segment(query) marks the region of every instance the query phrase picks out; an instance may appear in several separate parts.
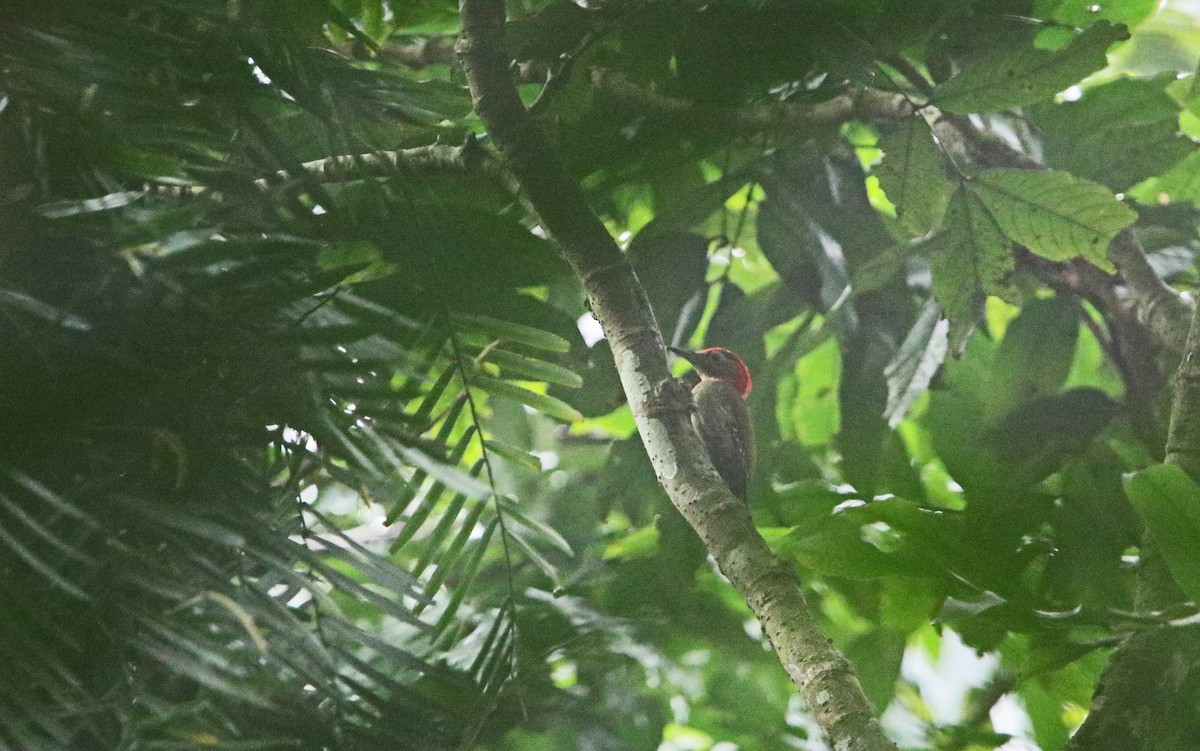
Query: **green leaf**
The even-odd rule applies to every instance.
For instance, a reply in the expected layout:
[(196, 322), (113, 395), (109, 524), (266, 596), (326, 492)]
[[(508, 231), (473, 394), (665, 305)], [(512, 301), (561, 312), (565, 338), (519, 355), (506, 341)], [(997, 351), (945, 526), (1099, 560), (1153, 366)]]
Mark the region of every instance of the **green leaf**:
[(31, 314), (48, 322), (66, 329), (83, 332), (90, 331), (92, 327), (92, 323), (81, 317), (55, 307), (35, 298), (16, 291), (0, 288), (0, 306), (5, 306)]
[(878, 629), (856, 636), (845, 649), (845, 655), (855, 667), (864, 691), (878, 715), (882, 713), (893, 699), (906, 642), (904, 633), (882, 629)]
[(1057, 21), (1070, 26), (1085, 26), (1101, 19), (1123, 24), (1132, 27), (1144, 20), (1161, 4), (1158, 0), (1113, 0), (1101, 3), (1094, 0), (1039, 0), (1035, 7), (1047, 4), (1053, 7), (1052, 18)]
[[(1118, 411), (1119, 405), (1104, 393), (1094, 388), (1082, 387), (1021, 402), (1001, 417), (983, 437), (982, 443), (999, 462), (997, 469), (1005, 487), (1015, 489), (1031, 486), (1060, 469), (1067, 458), (1081, 452), (1106, 428)], [(1008, 522), (1018, 522), (1025, 514), (1014, 506), (1003, 520), (992, 524), (992, 531), (996, 532)], [(1029, 519), (1041, 518), (1042, 513), (1035, 505), (1024, 508), (1030, 513)]]
[(458, 468), (442, 462), (415, 448), (397, 444), (394, 448), (404, 462), (425, 472), (456, 492), (473, 498), (487, 498), (492, 492), (491, 488)]
[(1200, 530), (1200, 487), (1178, 465), (1160, 464), (1126, 476), (1125, 489), (1131, 503), (1141, 515), (1177, 584), (1192, 601), (1200, 602)]
[(646, 291), (656, 318), (662, 329), (664, 338), (670, 341), (687, 341), (702, 312), (706, 292), (705, 275), (708, 269), (708, 238), (695, 233), (657, 230), (653, 232), (643, 230), (630, 243), (627, 256)]
[(1079, 304), (1065, 295), (1051, 298), (1035, 300), (1025, 305), (1019, 316), (1010, 323), (994, 355), (989, 397), (990, 414), (994, 416), (1005, 412), (1018, 404), (1054, 394), (1062, 388), (1069, 374), (1077, 345), (1079, 328)]
[(837, 341), (830, 339), (804, 357), (797, 363), (794, 373), (792, 401), (781, 397), (779, 404), (781, 422), (792, 426), (799, 441), (808, 446), (828, 445), (837, 433), (841, 422), (840, 408), (837, 395), (842, 366)]
[(1063, 50), (1047, 51), (1031, 47), (1005, 52), (984, 60), (960, 73), (936, 88), (932, 102), (946, 111), (961, 113), (1001, 111), (1030, 104), (1053, 96), (1107, 65), (1106, 52), (1113, 43), (1128, 38), (1128, 32), (1123, 26), (1101, 21), (1094, 24), (1077, 36)]
[(883, 128), (879, 140), (879, 146), (884, 152), (883, 161), (875, 172), (888, 198), (895, 206), (900, 224), (914, 236), (926, 235), (938, 226), (950, 200), (953, 189), (942, 168), (942, 155), (926, 123), (920, 117), (910, 117), (900, 123)]
[(793, 556), (806, 567), (823, 575), (861, 579), (870, 579), (906, 573), (899, 560), (887, 555), (861, 539), (861, 534), (857, 526), (842, 522), (820, 532), (804, 536), (797, 540), (786, 540), (783, 545), (783, 551)]
[(883, 457), (884, 441), (888, 431), (884, 417), (889, 389), (885, 374), (886, 366), (896, 358), (897, 343), (889, 325), (875, 318), (862, 321), (859, 329), (842, 340), (842, 370), (839, 385), (840, 428), (835, 444), (842, 457), (840, 469), (846, 481), (867, 497), (874, 494)]
[(505, 516), (524, 528), (536, 539), (558, 550), (568, 556), (573, 556), (574, 552), (565, 538), (546, 523), (531, 517), (524, 513), (515, 501), (509, 497), (502, 497), (498, 502)]
[(1179, 132), (1179, 107), (1165, 89), (1176, 78), (1169, 73), (1150, 79), (1121, 78), (1103, 85), (1089, 88), (1078, 101), (1039, 105), (1028, 113), (1041, 137), (1045, 164), (1120, 191), (1167, 170), (1195, 151), (1195, 144)]
[(932, 252), (931, 270), (933, 296), (941, 304), (950, 323), (948, 335), (951, 350), (960, 355), (976, 323), (982, 317), (987, 295), (1003, 291), (1014, 264), (1008, 242), (987, 210), (973, 194), (960, 190), (952, 200), (945, 217), (945, 228), (929, 242)]
[(609, 560), (642, 557), (647, 556), (659, 550), (660, 531), (655, 525), (648, 525), (611, 540), (605, 547), (602, 556), (604, 560)]
[(488, 439), (483, 442), (488, 450), (512, 463), (535, 472), (541, 472), (541, 464), (537, 458), (531, 455), (525, 450), (496, 439)]
[(881, 252), (875, 257), (855, 270), (852, 280), (852, 288), (857, 293), (869, 292), (883, 287), (891, 283), (905, 270), (908, 260), (928, 248), (929, 240), (919, 240), (894, 245)]
[(494, 363), (502, 369), (527, 378), (572, 388), (580, 388), (583, 384), (583, 379), (576, 373), (559, 365), (497, 348), (487, 350), (486, 361)]
[(1070, 736), (1070, 731), (1063, 721), (1063, 700), (1060, 694), (1049, 690), (1044, 686), (1032, 681), (1023, 684), (1019, 693), (1034, 730), (1034, 734), (1038, 747), (1046, 751), (1058, 751), (1063, 748)]
[(556, 398), (526, 389), (509, 382), (480, 375), (475, 375), (472, 380), (475, 385), (491, 394), (502, 397), (511, 399), (537, 410), (549, 416), (568, 422), (576, 422), (584, 419), (582, 414), (566, 403)]
[[(1169, 85), (1166, 89), (1167, 94), (1190, 114), (1200, 116), (1200, 78), (1194, 70), (1191, 75), (1179, 78)], [(1188, 133), (1194, 135), (1194, 127)]]
[(509, 341), (552, 352), (569, 352), (570, 342), (558, 335), (525, 325), (484, 316), (456, 314), (452, 316), (452, 321), (472, 333), (483, 333), (502, 341)]
[[(943, 582), (933, 578), (899, 577), (880, 579), (880, 625), (888, 629), (902, 633), (917, 631), (927, 626), (939, 609), (945, 596)], [(914, 540), (914, 544), (923, 544), (923, 541)]]
[(1163, 174), (1145, 181), (1129, 190), (1127, 195), (1145, 204), (1152, 204), (1162, 201), (1173, 203), (1189, 202), (1194, 205), (1200, 205), (1200, 151), (1195, 151), (1185, 158)]
[(941, 319), (941, 309), (931, 298), (926, 303), (921, 314), (893, 359), (885, 367), (884, 374), (887, 380), (888, 396), (885, 414), (889, 427), (895, 428), (904, 417), (915, 400), (924, 392), (947, 354), (947, 340), (948, 322)]
[(145, 193), (141, 191), (125, 191), (110, 194), (90, 199), (62, 201), (44, 204), (38, 207), (38, 213), (48, 218), (62, 218), (84, 214), (108, 211), (126, 206), (144, 197)]
[(353, 241), (326, 246), (322, 248), (317, 255), (317, 261), (320, 267), (325, 270), (347, 267), (363, 267), (381, 260), (381, 254), (379, 250), (374, 244), (364, 241)]
[(53, 587), (64, 592), (77, 599), (87, 601), (91, 599), (89, 595), (79, 588), (69, 579), (57, 570), (55, 566), (40, 557), (16, 536), (0, 525), (0, 547), (6, 548), (23, 561), (32, 569), (43, 576)]
[(1104, 268), (1112, 268), (1108, 258), (1108, 245), (1116, 234), (1132, 224), (1137, 218), (1136, 212), (1118, 202), (1108, 189), (1063, 172), (996, 169), (983, 172), (970, 184), (970, 190), (986, 207), (1006, 235), (1035, 253), (1052, 260), (1063, 261), (1081, 256)]
[(946, 598), (936, 620), (941, 623), (953, 623), (977, 616), (988, 611), (1006, 604), (1005, 600), (994, 592), (984, 591), (979, 593), (970, 600), (963, 600), (953, 597)]
[(527, 529), (522, 527), (514, 527), (509, 530), (508, 539), (516, 544), (530, 561), (536, 565), (551, 581), (557, 587), (561, 585), (561, 578), (559, 570), (554, 564), (535, 548), (531, 541), (525, 537), (529, 533)]
[(206, 540), (232, 549), (246, 546), (246, 538), (227, 523), (203, 517), (177, 509), (166, 508), (160, 505), (147, 503), (135, 497), (119, 496), (115, 500), (123, 507), (153, 523), (188, 534), (198, 540)]

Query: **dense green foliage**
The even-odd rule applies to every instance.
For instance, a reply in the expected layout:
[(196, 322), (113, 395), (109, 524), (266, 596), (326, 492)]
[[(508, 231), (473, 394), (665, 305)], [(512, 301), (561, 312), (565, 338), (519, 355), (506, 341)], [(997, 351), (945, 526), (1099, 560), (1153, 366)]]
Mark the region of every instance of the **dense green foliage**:
[[(441, 0), (11, 0), (0, 7), (0, 728), (0, 748), (608, 749), (820, 748), (817, 732), (745, 606), (706, 561), (705, 550), (656, 485), (603, 339), (594, 343), (582, 289), (512, 193), (488, 146), (451, 52), (457, 8)], [(512, 1), (509, 37), (523, 94), (637, 269), (667, 343), (728, 346), (750, 364), (760, 460), (749, 503), (764, 537), (799, 570), (829, 636), (853, 661), (869, 697), (903, 748), (984, 749), (1004, 743), (987, 712), (1003, 696), (1016, 697), (1042, 750), (1060, 749), (1084, 715), (1111, 647), (1132, 630), (1189, 627), (1194, 604), (1141, 613), (1133, 595), (1143, 523), (1155, 532), (1183, 593), (1200, 595), (1199, 490), (1181, 473), (1160, 467), (1123, 479), (1162, 460), (1171, 355), (1132, 311), (1105, 248), (1132, 225), (1156, 272), (1181, 289), (1193, 287), (1200, 180), (1200, 94), (1188, 72), (1198, 40), (1153, 16), (1154, 2), (896, 0), (816, 3), (691, 0)], [(788, 118), (865, 86), (935, 106), (983, 139), (972, 148), (950, 142), (921, 115), (800, 127)], [(1200, 734), (1199, 696), (1184, 694), (1164, 744)], [(967, 659), (959, 640), (985, 655), (974, 676), (938, 665), (939, 656)], [(1021, 152), (1049, 169), (987, 157)]]

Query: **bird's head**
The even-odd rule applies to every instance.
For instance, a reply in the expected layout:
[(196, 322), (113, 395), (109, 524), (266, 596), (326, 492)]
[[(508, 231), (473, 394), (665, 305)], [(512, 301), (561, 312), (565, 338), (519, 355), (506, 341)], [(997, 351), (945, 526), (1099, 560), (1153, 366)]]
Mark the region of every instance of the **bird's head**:
[(748, 367), (736, 354), (722, 347), (715, 347), (694, 351), (669, 346), (670, 351), (687, 360), (703, 378), (716, 379), (727, 381), (745, 398), (751, 393), (752, 381)]

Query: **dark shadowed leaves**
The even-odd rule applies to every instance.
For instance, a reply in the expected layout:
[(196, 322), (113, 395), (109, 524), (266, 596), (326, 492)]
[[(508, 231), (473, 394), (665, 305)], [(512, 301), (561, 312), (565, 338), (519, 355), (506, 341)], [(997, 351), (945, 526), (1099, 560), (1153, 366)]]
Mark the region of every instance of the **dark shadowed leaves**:
[(1180, 588), (1194, 601), (1200, 601), (1200, 549), (1194, 544), (1200, 534), (1200, 487), (1179, 467), (1162, 463), (1126, 477), (1125, 489), (1130, 501), (1144, 520)]
[(901, 224), (910, 234), (918, 237), (927, 234), (938, 226), (945, 211), (953, 189), (944, 172), (941, 152), (924, 120), (918, 117), (910, 117), (897, 124), (884, 127), (880, 133), (879, 146), (884, 152), (883, 161), (875, 170), (881, 186), (894, 205)]
[(1051, 51), (1030, 47), (1008, 51), (979, 63), (940, 85), (934, 93), (934, 102), (943, 109), (954, 112), (990, 112), (1029, 104), (1049, 98), (1104, 66), (1107, 61), (1105, 53), (1114, 42), (1127, 38), (1125, 27), (1102, 21), (1094, 24), (1078, 35), (1063, 50)]

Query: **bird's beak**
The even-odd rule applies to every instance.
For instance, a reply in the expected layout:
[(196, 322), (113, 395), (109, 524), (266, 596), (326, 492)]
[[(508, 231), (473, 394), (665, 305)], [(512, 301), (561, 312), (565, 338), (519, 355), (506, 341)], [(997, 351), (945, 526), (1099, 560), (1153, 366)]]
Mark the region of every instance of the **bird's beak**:
[(693, 351), (671, 346), (666, 348), (671, 352), (681, 357), (690, 363), (695, 367), (697, 367), (697, 360), (700, 356), (700, 353)]

